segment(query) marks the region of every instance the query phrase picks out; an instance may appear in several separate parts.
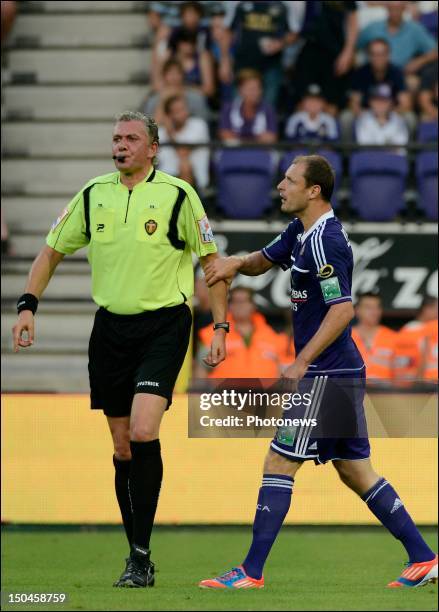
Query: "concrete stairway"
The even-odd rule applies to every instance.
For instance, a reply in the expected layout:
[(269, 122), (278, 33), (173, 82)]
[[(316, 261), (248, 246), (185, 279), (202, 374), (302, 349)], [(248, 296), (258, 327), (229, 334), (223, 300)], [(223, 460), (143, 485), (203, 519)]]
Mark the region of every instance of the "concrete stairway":
[(15, 301), (22, 292), (31, 261), (41, 247), (52, 222), (72, 197), (90, 177), (113, 171), (110, 148), (112, 119), (117, 112), (137, 109), (148, 92), (148, 78), (150, 55), (144, 2), (122, 1), (51, 1), (43, 2), (20, 2), (20, 10), (5, 52), (6, 68), (3, 79), (2, 106), (3, 141), (2, 152), (2, 198), (3, 212), (10, 230), (13, 255), (2, 262), (2, 391), (88, 391), (87, 348), (95, 307), (90, 297), (90, 278), (85, 249), (62, 262), (41, 303), (36, 321), (36, 339), (34, 347), (16, 354), (12, 352), (11, 329), (15, 320)]

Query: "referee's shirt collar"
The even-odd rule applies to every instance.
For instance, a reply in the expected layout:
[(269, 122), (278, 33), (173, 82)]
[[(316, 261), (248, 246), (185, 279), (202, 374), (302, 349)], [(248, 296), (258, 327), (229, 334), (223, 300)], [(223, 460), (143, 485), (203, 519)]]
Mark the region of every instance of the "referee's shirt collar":
[[(150, 170), (144, 180), (136, 184), (148, 183), (146, 182), (151, 182), (154, 180), (156, 173), (155, 167), (151, 166)], [(120, 170), (117, 178), (117, 182), (122, 185)]]

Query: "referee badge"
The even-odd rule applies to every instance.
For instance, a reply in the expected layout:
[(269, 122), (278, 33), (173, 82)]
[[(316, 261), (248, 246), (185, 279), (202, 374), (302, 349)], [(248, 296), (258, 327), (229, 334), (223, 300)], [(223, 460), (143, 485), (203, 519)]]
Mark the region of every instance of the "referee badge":
[(158, 226), (157, 222), (155, 220), (151, 219), (144, 224), (145, 230), (146, 231), (148, 235), (152, 235), (156, 230)]

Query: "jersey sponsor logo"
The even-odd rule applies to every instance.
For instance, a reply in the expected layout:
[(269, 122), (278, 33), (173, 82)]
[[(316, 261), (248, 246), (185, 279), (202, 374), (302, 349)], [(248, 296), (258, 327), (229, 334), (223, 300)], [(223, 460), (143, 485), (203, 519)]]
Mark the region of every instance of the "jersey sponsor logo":
[(302, 291), (294, 289), (291, 292), (291, 299), (294, 300), (300, 301), (304, 301), (308, 299), (307, 290), (302, 290)]
[(301, 291), (293, 288), (291, 291), (291, 304), (292, 310), (296, 312), (298, 308), (299, 303), (303, 303), (307, 301), (308, 297), (307, 292), (307, 290), (303, 290)]
[(144, 225), (146, 233), (149, 235), (152, 235), (157, 229), (158, 225), (156, 221), (152, 219), (149, 219)]
[(205, 216), (200, 220), (198, 220), (198, 225), (200, 233), (202, 243), (205, 244), (212, 243), (214, 239), (212, 230), (207, 216)]
[(98, 223), (96, 227), (96, 232), (103, 232), (105, 228), (105, 224), (103, 223)]
[(324, 279), (329, 278), (334, 272), (334, 267), (330, 264), (325, 264), (320, 268), (318, 273), (317, 276)]
[(65, 208), (57, 219), (52, 223), (51, 227), (51, 231), (54, 231), (56, 228), (61, 222), (69, 213), (68, 208)]
[(339, 281), (337, 277), (333, 277), (324, 280), (320, 282), (320, 284), (325, 302), (332, 300), (336, 298), (342, 297)]

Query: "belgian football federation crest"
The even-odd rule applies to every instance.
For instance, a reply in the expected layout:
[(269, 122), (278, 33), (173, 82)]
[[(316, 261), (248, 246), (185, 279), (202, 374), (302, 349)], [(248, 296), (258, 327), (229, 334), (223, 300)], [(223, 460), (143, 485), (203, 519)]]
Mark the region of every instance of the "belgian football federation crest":
[(157, 222), (155, 220), (151, 219), (144, 224), (144, 226), (146, 231), (148, 235), (152, 235), (156, 230), (158, 226)]

